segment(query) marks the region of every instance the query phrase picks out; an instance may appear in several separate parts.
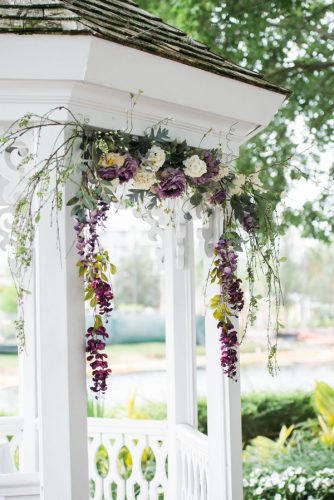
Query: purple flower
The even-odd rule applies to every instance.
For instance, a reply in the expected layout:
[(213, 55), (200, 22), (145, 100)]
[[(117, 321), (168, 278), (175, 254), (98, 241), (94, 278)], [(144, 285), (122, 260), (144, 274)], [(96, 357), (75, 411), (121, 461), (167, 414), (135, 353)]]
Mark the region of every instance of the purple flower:
[(214, 194), (212, 196), (210, 199), (210, 203), (213, 204), (218, 205), (222, 205), (226, 200), (227, 195), (225, 190), (221, 189)]
[(236, 380), (237, 374), (237, 365), (238, 359), (237, 352), (237, 348), (239, 345), (237, 334), (232, 323), (228, 322), (227, 324), (219, 323), (217, 328), (221, 328), (220, 340), (221, 346), (221, 365), (225, 374), (231, 379)]
[(242, 223), (243, 227), (246, 232), (251, 233), (255, 231), (259, 227), (259, 223), (258, 219), (255, 215), (245, 211), (243, 213), (243, 219)]
[(219, 170), (220, 160), (218, 160), (210, 150), (208, 150), (204, 152), (204, 158), (203, 158), (207, 166), (207, 172), (200, 177), (192, 179), (192, 182), (197, 185), (201, 185), (205, 184), (209, 182), (219, 174)]
[(101, 166), (97, 168), (97, 172), (100, 178), (104, 180), (110, 181), (115, 179), (118, 178), (119, 174), (119, 168), (116, 166), (105, 167)]
[(99, 351), (104, 351), (106, 343), (103, 341), (109, 337), (104, 326), (96, 328), (92, 327), (88, 328), (86, 335), (87, 341), (86, 352), (88, 353), (87, 360), (89, 362), (92, 369), (92, 379), (93, 385), (91, 386), (91, 390), (96, 393), (105, 393), (107, 389), (107, 379), (112, 371), (108, 367), (107, 354)]
[(236, 253), (230, 243), (224, 239), (222, 237), (217, 243), (215, 247), (215, 254), (217, 257), (218, 263), (217, 265), (221, 282), (221, 294), (224, 302), (228, 303), (232, 310), (240, 312), (244, 306), (244, 299), (243, 292), (241, 289), (241, 280), (236, 277), (237, 264), (238, 258)]
[(94, 290), (97, 303), (99, 307), (99, 311), (101, 315), (108, 315), (112, 311), (111, 302), (114, 296), (111, 289), (111, 286), (100, 278), (95, 278), (92, 283), (92, 286)]
[[(77, 240), (76, 247), (80, 256), (80, 268), (84, 270), (85, 276), (85, 283), (88, 287), (93, 289), (97, 306), (101, 315), (108, 316), (112, 309), (111, 304), (113, 297), (111, 286), (101, 278), (101, 272), (98, 258), (101, 251), (99, 244), (97, 231), (98, 227), (103, 227), (107, 217), (109, 206), (104, 202), (100, 200), (96, 209), (85, 211), (85, 221), (75, 220), (74, 228), (77, 236)], [(102, 352), (105, 348), (105, 340), (108, 336), (105, 326), (95, 328), (89, 327), (86, 334), (87, 342), (86, 350), (88, 354), (87, 359), (90, 363), (92, 370), (93, 380), (92, 391), (96, 393), (104, 393), (107, 389), (107, 385), (106, 381), (111, 371), (108, 367), (107, 355)]]
[(159, 198), (175, 198), (181, 196), (185, 192), (186, 184), (186, 180), (182, 172), (176, 168), (168, 167), (162, 172), (161, 176), (161, 180), (158, 191)]
[(138, 160), (137, 160), (129, 155), (128, 154), (124, 162), (123, 166), (119, 167), (118, 172), (118, 176), (120, 183), (123, 183), (128, 181), (132, 179), (135, 175), (137, 171), (139, 163)]

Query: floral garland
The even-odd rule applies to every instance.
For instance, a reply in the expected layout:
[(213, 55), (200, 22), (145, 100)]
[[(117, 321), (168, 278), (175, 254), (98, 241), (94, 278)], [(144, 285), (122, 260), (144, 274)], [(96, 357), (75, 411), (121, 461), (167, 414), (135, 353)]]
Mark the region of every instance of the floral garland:
[[(277, 237), (270, 199), (262, 185), (259, 171), (246, 175), (238, 173), (224, 155), (221, 146), (211, 150), (189, 147), (186, 142), (170, 141), (167, 128), (154, 127), (142, 136), (137, 136), (128, 131), (100, 131), (92, 128), (72, 115), (72, 119), (64, 124), (52, 119), (53, 110), (42, 116), (29, 114), (13, 124), (0, 139), (0, 153), (14, 146), (16, 140), (32, 130), (38, 134), (46, 127), (58, 126), (69, 132), (65, 142), (54, 148), (49, 157), (39, 162), (31, 154), (24, 158), (18, 168), (34, 164), (24, 178), (24, 188), (16, 205), (11, 237), (11, 246), (15, 256), (11, 263), (12, 272), (18, 292), (21, 316), (17, 323), (22, 338), (24, 329), (23, 308), (24, 285), (32, 260), (32, 251), (36, 228), (45, 204), (50, 203), (56, 212), (63, 208), (62, 188), (69, 179), (80, 179), (75, 196), (66, 203), (71, 206), (77, 242), (76, 246), (79, 256), (78, 268), (85, 285), (85, 299), (93, 310), (94, 324), (86, 331), (87, 359), (92, 369), (92, 390), (99, 395), (107, 390), (107, 379), (111, 372), (104, 350), (108, 336), (106, 325), (112, 309), (113, 293), (110, 276), (117, 271), (99, 241), (99, 231), (103, 229), (110, 204), (115, 203), (147, 210), (157, 207), (166, 208), (166, 200), (180, 198), (189, 202), (192, 207), (199, 207), (204, 217), (210, 216), (216, 208), (220, 209), (224, 230), (214, 250), (214, 260), (210, 275), (211, 282), (219, 286), (220, 293), (212, 298), (210, 304), (220, 332), (221, 364), (225, 374), (234, 380), (237, 376), (237, 350), (239, 343), (234, 324), (244, 306), (244, 297), (237, 271), (238, 252), (245, 249), (247, 257), (247, 276), (250, 291), (249, 322), (254, 321), (260, 297), (253, 292), (257, 266), (264, 270), (268, 286), (268, 301), (272, 303), (271, 294), (275, 296), (274, 301), (277, 311), (280, 303), (277, 244)], [(268, 334), (269, 368), (273, 371), (277, 344), (271, 345)], [(78, 138), (81, 142), (82, 157), (76, 160), (74, 151)], [(184, 216), (187, 221), (193, 217), (185, 210)], [(277, 332), (278, 321), (276, 316), (274, 328)]]

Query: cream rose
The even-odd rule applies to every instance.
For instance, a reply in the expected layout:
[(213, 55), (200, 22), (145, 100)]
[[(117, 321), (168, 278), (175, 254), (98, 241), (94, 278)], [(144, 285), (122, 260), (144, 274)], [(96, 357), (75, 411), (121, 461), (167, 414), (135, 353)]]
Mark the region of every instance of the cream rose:
[(246, 181), (246, 176), (243, 174), (238, 174), (236, 178), (234, 179), (232, 187), (229, 189), (229, 193), (231, 196), (241, 194), (243, 191), (243, 187)]
[(229, 175), (230, 171), (230, 169), (228, 165), (221, 163), (219, 166), (219, 172), (215, 179), (218, 180), (223, 178)]
[(125, 156), (118, 153), (108, 153), (106, 154), (101, 157), (99, 162), (99, 166), (106, 167), (114, 167), (114, 166), (118, 167), (122, 167), (125, 161)]
[(134, 178), (134, 189), (145, 190), (149, 190), (156, 181), (155, 175), (153, 173), (142, 171), (138, 171)]
[(145, 159), (145, 165), (149, 166), (152, 170), (156, 172), (158, 170), (162, 167), (166, 160), (166, 154), (164, 150), (158, 146), (151, 146), (153, 147), (149, 150)]
[(196, 178), (200, 177), (207, 172), (207, 167), (206, 163), (202, 160), (200, 159), (198, 155), (193, 155), (185, 160), (183, 163), (186, 167), (184, 171), (185, 175), (190, 176), (188, 177)]

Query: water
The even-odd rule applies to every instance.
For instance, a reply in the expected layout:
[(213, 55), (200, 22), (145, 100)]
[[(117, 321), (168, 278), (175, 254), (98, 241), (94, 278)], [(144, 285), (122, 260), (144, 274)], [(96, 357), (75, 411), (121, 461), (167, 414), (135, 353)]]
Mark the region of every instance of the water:
[[(242, 368), (241, 379), (241, 389), (243, 393), (254, 391), (264, 391), (285, 392), (299, 389), (312, 391), (317, 380), (325, 381), (330, 385), (334, 386), (334, 365), (321, 363), (309, 365), (295, 363), (282, 366), (276, 377), (272, 377), (267, 371), (265, 364), (248, 365)], [(110, 380), (108, 392), (105, 397), (105, 405), (113, 407), (120, 405), (126, 405), (135, 390), (137, 404), (142, 404), (146, 402), (162, 402), (167, 400), (167, 376), (165, 371), (149, 371), (145, 372), (118, 374), (114, 372)], [(0, 411), (11, 413), (18, 413), (18, 389), (17, 380), (11, 385), (0, 389)], [(197, 380), (198, 396), (206, 396), (206, 373), (204, 368), (198, 368), (197, 373)]]

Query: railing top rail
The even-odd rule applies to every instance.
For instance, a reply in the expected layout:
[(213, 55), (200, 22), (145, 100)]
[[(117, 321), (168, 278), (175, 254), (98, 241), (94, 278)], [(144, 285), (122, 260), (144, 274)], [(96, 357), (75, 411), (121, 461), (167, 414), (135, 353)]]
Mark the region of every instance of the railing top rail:
[(151, 420), (120, 419), (98, 418), (88, 417), (88, 433), (103, 432), (109, 433), (140, 434), (166, 435), (167, 431), (167, 421)]
[(23, 425), (24, 421), (23, 417), (17, 416), (9, 416), (7, 417), (0, 417), (0, 431), (19, 431), (23, 429)]
[(203, 452), (201, 453), (208, 454), (208, 437), (204, 434), (191, 426), (186, 424), (178, 424), (176, 427), (176, 431), (178, 439), (184, 444), (192, 447), (196, 447), (197, 450)]

